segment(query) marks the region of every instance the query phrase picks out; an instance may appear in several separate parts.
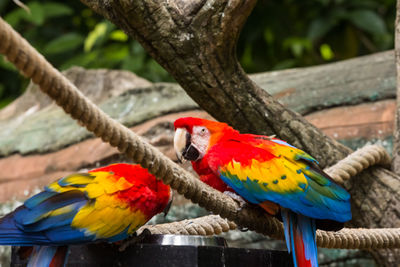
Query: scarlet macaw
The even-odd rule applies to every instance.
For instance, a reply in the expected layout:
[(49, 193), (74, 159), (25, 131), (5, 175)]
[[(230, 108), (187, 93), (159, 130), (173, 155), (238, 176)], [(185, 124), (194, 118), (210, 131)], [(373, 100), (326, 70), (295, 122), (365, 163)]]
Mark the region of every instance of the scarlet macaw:
[[(318, 266), (316, 240), (315, 241), (316, 227), (337, 230), (337, 226), (351, 219), (350, 196), (347, 191), (333, 182), (330, 177), (319, 168), (315, 159), (303, 151), (294, 147), (283, 141), (275, 138), (265, 136), (249, 134), (242, 134), (226, 124), (198, 118), (187, 117), (176, 120), (174, 124), (176, 131), (174, 138), (174, 146), (178, 159), (190, 160), (194, 169), (199, 175), (201, 180), (222, 192), (232, 190), (251, 203), (260, 205), (269, 215), (279, 215), (279, 210), (284, 225), (286, 242), (288, 251), (292, 253), (295, 266)], [(330, 220), (341, 222), (336, 223)]]
[(68, 250), (66, 245), (77, 244), (99, 241), (115, 242), (127, 238), (155, 215), (170, 207), (171, 196), (170, 187), (164, 184), (138, 165), (124, 164), (115, 164), (84, 173), (72, 174), (50, 184), (41, 192), (26, 200), (24, 204), (0, 219), (0, 245), (27, 246), (35, 246), (27, 266), (61, 266), (65, 263)]

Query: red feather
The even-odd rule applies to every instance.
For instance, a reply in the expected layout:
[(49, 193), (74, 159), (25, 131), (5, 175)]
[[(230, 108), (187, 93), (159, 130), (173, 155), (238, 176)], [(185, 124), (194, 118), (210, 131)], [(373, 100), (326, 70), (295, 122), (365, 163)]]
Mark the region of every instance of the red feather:
[(150, 218), (156, 214), (162, 212), (168, 203), (170, 196), (170, 187), (165, 184), (139, 165), (125, 164), (115, 164), (92, 170), (88, 173), (101, 172), (111, 172), (117, 177), (123, 177), (130, 183), (136, 185), (126, 190), (118, 192), (118, 198), (123, 201), (127, 202), (131, 205), (133, 209), (138, 209)]
[(49, 265), (49, 267), (61, 267), (65, 265), (65, 261), (67, 257), (68, 249), (68, 247), (66, 246), (59, 246)]
[(312, 267), (311, 260), (307, 260), (305, 257), (305, 252), (303, 240), (301, 233), (300, 234), (297, 230), (297, 227), (293, 227), (294, 229), (294, 237), (293, 235), (294, 241), (295, 251), (293, 252), (292, 250), (292, 253), (295, 253), (297, 264), (298, 267)]

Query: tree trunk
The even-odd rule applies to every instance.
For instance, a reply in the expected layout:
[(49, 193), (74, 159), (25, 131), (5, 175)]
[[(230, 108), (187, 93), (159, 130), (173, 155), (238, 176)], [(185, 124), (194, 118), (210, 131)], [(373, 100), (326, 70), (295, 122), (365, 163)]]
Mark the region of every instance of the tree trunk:
[(397, 1), (397, 6), (395, 26), (395, 56), (397, 75), (397, 109), (395, 122), (394, 139), (393, 160), (392, 164), (392, 168), (395, 173), (400, 174), (400, 0)]
[[(398, 0), (396, 8), (395, 33), (395, 56), (397, 76), (397, 109), (396, 114), (394, 131), (393, 136), (394, 136), (392, 169), (394, 173), (400, 175), (400, 0)], [(394, 250), (382, 250), (378, 253), (374, 252), (372, 254), (377, 261), (385, 263), (385, 266), (400, 266), (400, 249), (396, 249)], [(397, 203), (399, 212), (400, 210), (400, 203)], [(399, 225), (396, 226), (399, 227)]]
[[(305, 120), (298, 114), (282, 106), (248, 77), (239, 64), (236, 57), (236, 43), (242, 27), (255, 4), (256, 0), (223, 0), (219, 1), (195, 0), (191, 1), (173, 0), (166, 1), (93, 0), (80, 0), (113, 22), (139, 41), (145, 48), (176, 80), (193, 99), (204, 109), (220, 121), (225, 121), (241, 131), (262, 134), (273, 134), (308, 152), (318, 159), (322, 167), (331, 165), (349, 154), (351, 150), (328, 137)], [(368, 227), (398, 227), (400, 223), (399, 205), (400, 201), (400, 190), (396, 191), (392, 188), (400, 189), (400, 180), (398, 176), (381, 168), (373, 168), (354, 178), (346, 185), (353, 197), (352, 209), (354, 216), (350, 225)], [(391, 258), (386, 256), (380, 261), (388, 263)]]

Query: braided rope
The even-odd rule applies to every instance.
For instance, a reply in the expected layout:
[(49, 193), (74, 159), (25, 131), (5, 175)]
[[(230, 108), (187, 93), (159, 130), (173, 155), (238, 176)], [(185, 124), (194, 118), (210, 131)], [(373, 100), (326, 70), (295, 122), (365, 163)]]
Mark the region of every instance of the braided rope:
[[(317, 243), (319, 247), (349, 249), (365, 249), (396, 248), (400, 248), (400, 228), (371, 229), (355, 228), (352, 229), (346, 228), (336, 232), (332, 232), (317, 230)], [(154, 225), (145, 225), (138, 230), (138, 234), (147, 229), (153, 234), (165, 234), (188, 235), (201, 235), (205, 236), (218, 234), (232, 230), (237, 228), (236, 224), (220, 217), (217, 215), (209, 215), (207, 216), (170, 223)]]
[(391, 161), (389, 155), (386, 150), (382, 146), (374, 145), (367, 145), (362, 148), (357, 150), (331, 167), (325, 169), (325, 172), (329, 174), (337, 183), (342, 184), (347, 180), (371, 166), (376, 165), (390, 166)]
[(235, 223), (222, 218), (217, 215), (210, 215), (206, 216), (193, 219), (186, 219), (182, 221), (175, 222), (162, 224), (152, 225), (145, 225), (139, 229), (139, 233), (146, 229), (150, 231), (153, 234), (165, 234), (188, 235), (216, 235), (236, 229), (237, 227)]
[[(39, 54), (33, 47), (7, 24), (4, 20), (0, 18), (0, 52), (19, 69), (21, 73), (38, 85), (42, 91), (48, 95), (71, 116), (104, 141), (119, 149), (119, 151), (148, 170), (187, 198), (214, 213), (235, 222), (239, 225), (273, 237), (283, 239), (283, 226), (278, 220), (269, 217), (257, 207), (251, 207), (240, 209), (238, 204), (231, 198), (207, 186), (181, 168), (160, 152), (145, 142), (138, 136), (127, 128), (112, 119), (88, 99), (68, 80)], [(320, 246), (348, 248), (384, 248), (400, 247), (400, 234), (398, 229), (373, 229), (357, 230), (347, 229), (336, 233), (317, 231), (317, 241)]]

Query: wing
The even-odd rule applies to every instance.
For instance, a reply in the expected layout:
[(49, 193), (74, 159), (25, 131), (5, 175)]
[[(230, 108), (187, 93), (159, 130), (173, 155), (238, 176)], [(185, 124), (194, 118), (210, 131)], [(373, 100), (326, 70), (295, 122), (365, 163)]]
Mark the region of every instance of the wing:
[(317, 219), (330, 219), (338, 221), (346, 221), (351, 219), (350, 203), (349, 202), (350, 196), (344, 189), (334, 183), (327, 174), (320, 170), (315, 159), (303, 151), (293, 147), (281, 140), (252, 135), (244, 135), (240, 140), (232, 139), (214, 146), (209, 152), (209, 165), (222, 179), (226, 183), (242, 196), (252, 203), (259, 204), (266, 201), (271, 201), (296, 212)]
[[(132, 198), (127, 201), (120, 196), (129, 191), (139, 191), (141, 187), (129, 182), (123, 177), (118, 177), (110, 172), (94, 172), (87, 174), (76, 174), (65, 177), (51, 184), (42, 192), (27, 200), (25, 204), (8, 217), (6, 221), (15, 223), (14, 243), (32, 244), (54, 245), (80, 243), (101, 240), (112, 242), (126, 238), (138, 228), (147, 222), (149, 218), (138, 209), (131, 205), (136, 201)], [(138, 199), (142, 194), (134, 194)], [(2, 225), (0, 222), (0, 230)]]

